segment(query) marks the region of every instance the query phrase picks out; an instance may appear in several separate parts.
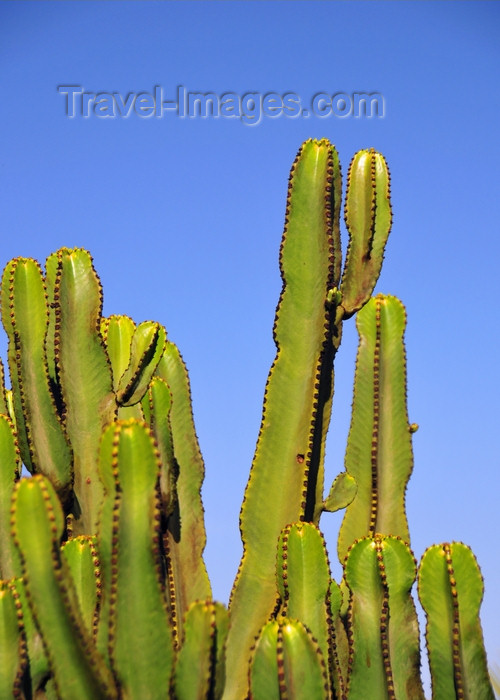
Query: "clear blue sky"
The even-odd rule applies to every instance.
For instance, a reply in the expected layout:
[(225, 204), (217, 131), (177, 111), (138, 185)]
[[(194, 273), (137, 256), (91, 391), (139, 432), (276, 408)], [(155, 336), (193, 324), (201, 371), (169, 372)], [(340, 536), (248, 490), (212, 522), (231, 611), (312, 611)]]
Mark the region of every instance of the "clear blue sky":
[[(399, 295), (408, 310), (407, 342), (410, 420), (421, 425), (414, 439), (415, 467), (407, 495), (412, 544), (418, 559), (429, 544), (455, 539), (473, 546), (487, 583), (482, 618), (490, 660), (500, 664), (500, 553), (498, 545), (499, 475), (499, 367), (498, 270), (500, 255), (499, 137), (500, 3), (362, 2), (162, 2), (0, 2), (1, 133), (0, 166), (1, 268), (12, 256), (32, 256), (42, 261), (60, 246), (84, 246), (91, 251), (104, 286), (104, 313), (127, 313), (137, 320), (160, 320), (181, 349), (190, 371), (196, 423), (207, 471), (204, 494), (209, 543), (205, 554), (216, 597), (226, 602), (240, 556), (238, 514), (259, 427), (263, 388), (274, 353), (271, 330), (280, 284), (277, 262), (289, 167), (302, 140), (326, 136), (337, 145), (345, 172), (355, 150), (372, 146), (385, 153), (392, 175), (394, 225), (377, 291)], [(384, 97), (384, 117), (268, 116), (252, 126), (237, 118), (184, 118), (167, 109), (162, 118), (137, 115), (104, 119), (91, 109), (91, 117), (65, 115), (65, 95), (56, 88), (73, 84), (90, 93), (146, 94), (161, 86), (164, 100), (175, 100), (178, 85), (191, 92), (296, 94), (306, 106), (317, 93), (377, 92)], [(348, 423), (355, 348), (354, 328), (349, 324), (337, 363), (334, 423), (328, 442), (327, 467), (329, 481), (341, 470)], [(336, 518), (322, 520), (334, 561)]]

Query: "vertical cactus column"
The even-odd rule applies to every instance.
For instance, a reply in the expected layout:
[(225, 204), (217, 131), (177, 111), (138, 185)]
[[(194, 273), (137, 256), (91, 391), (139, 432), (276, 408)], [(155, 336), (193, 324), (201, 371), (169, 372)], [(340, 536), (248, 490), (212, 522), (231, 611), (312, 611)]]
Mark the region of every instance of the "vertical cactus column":
[(273, 331), (277, 352), (266, 386), (262, 422), (240, 520), (244, 552), (231, 597), (230, 607), (232, 624), (229, 632), (227, 698), (245, 697), (250, 648), (261, 626), (270, 617), (277, 602), (275, 586), (275, 554), (279, 533), (287, 523), (314, 517), (316, 496), (323, 488), (323, 467), (319, 459), (322, 452), (318, 439), (330, 405), (332, 389), (332, 314), (336, 310), (326, 303), (327, 293), (338, 283), (339, 257), (338, 227), (339, 167), (337, 153), (330, 143), (325, 141), (307, 141), (298, 153), (290, 174), (283, 238), (280, 253), (280, 265), (283, 283)]
[(165, 351), (157, 369), (157, 376), (166, 383), (172, 393), (172, 406), (169, 416), (174, 464), (176, 474), (175, 500), (172, 513), (169, 517), (165, 539), (169, 570), (170, 605), (174, 613), (178, 635), (182, 638), (182, 621), (192, 602), (198, 600), (208, 600), (211, 596), (211, 588), (203, 557), (206, 540), (204, 521), (204, 512), (201, 497), (201, 488), (204, 476), (204, 465), (195, 430), (192, 413), (189, 380), (186, 368), (178, 349), (174, 343), (168, 342)]
[(318, 646), (310, 633), (300, 621), (293, 619), (282, 618), (266, 623), (252, 653), (252, 663), (249, 680), (251, 700), (281, 700), (285, 698), (292, 700), (328, 700), (328, 684), (325, 664)]
[(97, 468), (98, 447), (103, 428), (114, 420), (116, 413), (116, 403), (112, 385), (111, 369), (100, 331), (102, 304), (102, 288), (87, 251), (79, 249), (70, 250), (62, 249), (47, 262), (48, 280), (54, 266), (57, 273), (52, 287), (53, 293), (51, 301), (54, 312), (54, 365), (63, 403), (62, 418), (74, 455), (73, 477), (74, 501), (72, 510), (75, 516), (74, 527), (75, 534), (95, 534), (102, 498), (102, 487)]
[(164, 698), (169, 685), (172, 671), (174, 639), (167, 608), (161, 570), (161, 497), (159, 489), (160, 461), (152, 438), (145, 425), (132, 419), (110, 425), (104, 433), (100, 453), (100, 470), (105, 488), (105, 498), (99, 533), (99, 548), (106, 563), (103, 569), (103, 604), (99, 620), (98, 645), (103, 655), (107, 657), (124, 696), (141, 700), (147, 698)]
[(2, 319), (9, 339), (8, 357), (18, 440), (22, 461), (30, 472), (42, 471), (49, 476), (62, 500), (66, 503), (70, 501), (73, 477), (72, 462), (72, 452), (65, 434), (50, 385), (48, 372), (45, 339), (49, 322), (49, 316), (45, 285), (40, 267), (36, 261), (19, 257), (8, 264), (3, 272), (1, 295)]
[[(335, 635), (331, 597), (331, 576), (325, 542), (319, 530), (314, 524), (301, 522), (285, 527), (280, 536), (277, 553), (277, 583), (281, 601), (280, 615), (299, 620), (303, 623), (318, 645), (319, 651), (326, 670), (328, 697), (336, 695), (342, 696), (345, 684), (339, 660), (337, 642)], [(334, 608), (337, 615), (338, 610)]]
[(351, 423), (345, 459), (346, 472), (356, 481), (357, 489), (354, 499), (347, 507), (339, 534), (338, 545), (339, 558), (342, 563), (348, 549), (357, 538), (378, 533), (397, 535), (409, 543), (409, 532), (405, 508), (405, 491), (413, 466), (411, 435), (412, 427), (409, 422), (406, 405), (406, 366), (403, 336), (406, 324), (405, 308), (396, 297), (378, 295), (367, 303), (357, 314), (356, 321), (360, 338), (356, 366)]
[(455, 542), (431, 546), (423, 555), (418, 574), (418, 588), (420, 600), (427, 616), (426, 638), (431, 671), (433, 698), (455, 697), (459, 699), (472, 698), (483, 700), (493, 700), (494, 696), (489, 677), (479, 618), (479, 610), (484, 590), (481, 573), (474, 556), (468, 547), (462, 543)]
[(415, 608), (410, 592), (416, 576), (416, 563), (407, 544), (397, 537), (376, 535), (375, 537), (357, 540), (352, 546), (346, 559), (344, 575), (350, 590), (349, 623), (352, 656), (349, 671), (348, 696), (354, 698), (395, 699), (423, 700), (424, 696), (420, 678), (419, 632)]
[(277, 539), (284, 525), (301, 520), (318, 523), (323, 508), (324, 446), (331, 413), (333, 390), (333, 360), (341, 341), (342, 321), (352, 315), (368, 301), (378, 277), (391, 224), (389, 177), (384, 158), (373, 150), (357, 152), (349, 168), (345, 216), (350, 238), (346, 263), (340, 286), (341, 256), (339, 219), (342, 189), (339, 160), (335, 149), (327, 140), (306, 142), (300, 150), (291, 170), (280, 259), (283, 287), (276, 313), (274, 332), (277, 354), (267, 381), (261, 427), (241, 514), (240, 523), (244, 552), (231, 596), (230, 607), (233, 622), (228, 637), (228, 667), (230, 671), (226, 693), (227, 700), (244, 698), (246, 690), (246, 664), (253, 641), (263, 623), (271, 616), (278, 602), (274, 578), (274, 555)]

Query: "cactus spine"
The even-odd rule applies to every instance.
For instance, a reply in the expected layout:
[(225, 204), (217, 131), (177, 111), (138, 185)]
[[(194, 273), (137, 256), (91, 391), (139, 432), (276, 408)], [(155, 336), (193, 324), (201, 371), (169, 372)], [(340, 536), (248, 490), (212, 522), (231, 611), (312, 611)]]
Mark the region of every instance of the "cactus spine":
[[(201, 495), (204, 467), (194, 427), (188, 375), (182, 357), (160, 324), (149, 321), (137, 324), (127, 316), (102, 317), (102, 289), (90, 255), (82, 249), (61, 249), (47, 258), (45, 269), (29, 258), (14, 258), (4, 269), (0, 299), (3, 324), (8, 336), (9, 391), (0, 367), (0, 698), (230, 700), (382, 700), (423, 698), (418, 625), (411, 590), (415, 577), (427, 620), (426, 634), (434, 698), (493, 698), (479, 620), (483, 582), (472, 552), (462, 543), (437, 544), (427, 550), (418, 568), (411, 551), (404, 495), (413, 466), (411, 432), (406, 405), (405, 309), (395, 297), (372, 294), (380, 272), (392, 219), (388, 168), (383, 157), (372, 149), (356, 153), (348, 170), (344, 215), (350, 243), (342, 264), (340, 234), (342, 183), (336, 149), (324, 138), (303, 143), (290, 172), (280, 263), (283, 284), (273, 330), (277, 353), (266, 386), (261, 426), (241, 513), (243, 555), (231, 595), (230, 610), (213, 601), (203, 555), (206, 540)], [(333, 398), (334, 360), (341, 343), (343, 323), (354, 315), (359, 335), (352, 410), (345, 466), (324, 498), (324, 451)], [(344, 576), (338, 583), (332, 579), (326, 544), (319, 528), (322, 513), (346, 509), (336, 545)], [(20, 480), (22, 463), (32, 476)]]

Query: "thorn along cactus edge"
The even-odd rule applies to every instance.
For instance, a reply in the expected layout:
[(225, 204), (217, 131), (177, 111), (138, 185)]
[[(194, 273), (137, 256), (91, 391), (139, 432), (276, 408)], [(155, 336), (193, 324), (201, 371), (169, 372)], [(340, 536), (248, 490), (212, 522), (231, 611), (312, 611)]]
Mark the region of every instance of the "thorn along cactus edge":
[[(427, 618), (426, 637), (434, 700), (493, 698), (478, 616), (484, 585), (475, 557), (462, 542), (430, 546), (418, 566), (411, 551), (404, 495), (413, 466), (412, 431), (406, 408), (405, 309), (396, 297), (372, 294), (379, 275), (391, 224), (389, 173), (383, 156), (373, 150), (358, 151), (349, 166), (344, 208), (349, 243), (345, 262), (341, 260), (340, 227), (342, 184), (338, 153), (327, 140), (308, 140), (301, 148), (291, 168), (280, 257), (283, 284), (273, 331), (277, 352), (267, 380), (260, 432), (241, 511), (243, 554), (227, 608), (213, 600), (203, 557), (205, 538), (201, 492), (204, 468), (193, 423), (188, 376), (181, 355), (158, 322), (135, 323), (127, 316), (102, 317), (102, 289), (89, 254), (81, 249), (62, 249), (48, 257), (44, 271), (34, 259), (18, 258), (7, 263), (1, 283), (1, 316), (8, 338), (9, 390), (1, 373), (0, 410), (0, 699), (219, 700), (363, 700), (424, 698), (420, 672), (419, 628), (411, 590), (415, 581)], [(331, 415), (335, 357), (341, 342), (343, 324), (355, 315), (359, 337), (350, 428), (344, 470), (324, 493), (325, 439)], [(343, 568), (343, 580), (333, 581), (319, 519), (345, 508), (336, 550)], [(22, 464), (32, 476), (21, 479)]]

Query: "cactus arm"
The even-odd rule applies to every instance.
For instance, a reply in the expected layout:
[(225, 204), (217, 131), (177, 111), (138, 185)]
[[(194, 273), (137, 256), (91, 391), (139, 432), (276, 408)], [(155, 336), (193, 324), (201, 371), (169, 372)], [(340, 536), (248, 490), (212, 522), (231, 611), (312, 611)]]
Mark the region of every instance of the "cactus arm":
[(95, 536), (79, 536), (69, 540), (61, 547), (61, 553), (68, 565), (75, 588), (76, 594), (86, 629), (94, 638), (97, 631), (98, 613), (100, 604), (101, 590), (100, 564), (98, 559)]
[(160, 324), (152, 322), (143, 322), (137, 326), (132, 337), (130, 349), (130, 359), (129, 364), (119, 381), (117, 389), (117, 401), (122, 406), (131, 406), (140, 401), (146, 392), (154, 372), (160, 360), (164, 350), (166, 339), (166, 331)]
[(345, 212), (345, 221), (349, 234), (349, 244), (341, 283), (342, 305), (345, 312), (344, 318), (348, 318), (362, 307), (369, 299), (379, 276), (383, 260), (384, 250), (391, 227), (392, 219), (390, 200), (390, 182), (389, 173), (385, 160), (381, 154), (371, 149), (359, 151), (351, 162), (348, 173)]
[(329, 696), (327, 675), (324, 660), (316, 642), (305, 626), (285, 619), (277, 636), (282, 636), (283, 644), (283, 666), (286, 695), (290, 700), (327, 700)]
[(160, 324), (148, 321), (141, 323), (137, 328), (130, 317), (116, 315), (102, 320), (101, 332), (105, 342), (112, 369), (113, 379), (113, 388), (117, 395), (117, 400), (120, 406), (130, 407), (139, 402), (146, 392), (164, 350), (166, 335), (165, 330)]
[(328, 700), (329, 696), (326, 670), (324, 660), (317, 644), (305, 626), (297, 620), (286, 618), (281, 618), (267, 623), (261, 631), (253, 652), (249, 676), (250, 700), (279, 700), (283, 698), (290, 700)]
[(11, 538), (11, 504), (14, 487), (20, 476), (21, 466), (20, 457), (12, 422), (7, 415), (0, 414), (0, 579), (10, 579), (20, 575), (21, 571), (18, 553)]
[[(191, 700), (195, 698), (210, 700), (217, 700), (221, 699), (224, 682), (224, 647), (228, 626), (227, 610), (220, 604), (200, 601), (192, 604), (188, 610), (183, 624), (185, 639), (178, 655), (175, 668), (174, 693), (175, 700)], [(192, 669), (197, 669), (195, 674)]]
[(175, 592), (177, 615), (177, 621), (181, 621), (192, 601), (211, 599), (211, 588), (203, 558), (206, 539), (204, 523), (204, 512), (201, 497), (201, 488), (204, 476), (204, 465), (195, 431), (191, 406), (190, 387), (186, 368), (177, 347), (170, 341), (166, 343), (164, 354), (157, 368), (157, 375), (166, 382), (172, 397), (172, 406), (169, 414), (175, 462), (178, 466), (177, 495), (174, 511), (168, 519), (167, 543), (170, 568), (171, 583)]
[(489, 677), (479, 618), (479, 611), (484, 588), (480, 571), (474, 556), (466, 545), (457, 542), (431, 546), (424, 554), (419, 568), (418, 581), (419, 597), (427, 616), (426, 637), (431, 673), (433, 698), (474, 698), (480, 700), (493, 700), (494, 696)]
[(130, 317), (123, 315), (114, 315), (107, 318), (103, 318), (101, 324), (101, 334), (105, 343), (112, 370), (113, 382), (113, 390), (117, 392), (120, 380), (127, 368), (130, 362), (130, 347), (136, 326), (134, 322)]
[[(108, 318), (103, 318), (101, 324), (101, 334), (106, 345), (107, 353), (111, 364), (113, 380), (113, 389), (116, 395), (118, 390), (119, 382), (130, 363), (130, 353), (132, 340), (136, 326), (134, 322), (130, 317), (123, 315), (114, 315)], [(121, 420), (126, 420), (131, 418), (135, 418), (139, 420), (144, 420), (144, 416), (141, 405), (138, 403), (132, 406), (118, 406), (117, 418)]]
[[(101, 616), (100, 626), (106, 626), (111, 664), (124, 696), (131, 699), (165, 698), (169, 688), (173, 659), (173, 639), (168, 617), (160, 567), (160, 503), (158, 485), (160, 470), (159, 458), (151, 434), (144, 424), (132, 420), (111, 424), (103, 436), (100, 467), (108, 499), (113, 501), (112, 512), (101, 519), (100, 548), (103, 558), (109, 552), (108, 572), (110, 576), (103, 594), (108, 596), (108, 613)], [(114, 488), (108, 489), (112, 481)]]
[(55, 346), (56, 364), (65, 406), (65, 427), (74, 452), (74, 471), (75, 513), (74, 534), (96, 534), (98, 515), (102, 499), (102, 485), (99, 480), (97, 463), (99, 442), (103, 428), (114, 420), (116, 409), (115, 395), (112, 389), (111, 369), (100, 332), (102, 301), (102, 292), (100, 282), (94, 269), (90, 255), (82, 249), (61, 249), (58, 253), (58, 268), (54, 291), (56, 322)]
[(345, 564), (345, 579), (352, 593), (350, 612), (353, 657), (350, 671), (348, 697), (388, 698), (392, 700), (399, 698), (424, 699), (419, 673), (420, 665), (418, 624), (414, 605), (410, 593), (416, 574), (416, 563), (408, 546), (399, 538), (376, 535), (375, 537), (358, 540), (350, 549)]
[(141, 402), (150, 428), (155, 438), (159, 452), (161, 464), (160, 487), (162, 499), (162, 515), (166, 518), (172, 514), (176, 499), (176, 483), (178, 468), (175, 459), (173, 442), (170, 421), (170, 413), (172, 405), (172, 399), (169, 387), (160, 377), (153, 377), (146, 395)]
[[(332, 613), (329, 596), (331, 579), (330, 569), (326, 551), (326, 545), (322, 535), (316, 526), (310, 523), (298, 523), (285, 527), (279, 538), (277, 558), (277, 570), (278, 590), (282, 603), (281, 613), (287, 617), (300, 620), (312, 634), (322, 652), (324, 658), (328, 660), (328, 675), (332, 684), (334, 674), (339, 672), (339, 666), (334, 664), (333, 651), (334, 641), (333, 636)], [(343, 679), (337, 676), (335, 685), (343, 688)]]
[(330, 572), (324, 539), (314, 524), (301, 522), (285, 527), (279, 538), (277, 558), (277, 571), (278, 589), (282, 603), (282, 613), (288, 617), (299, 619), (306, 625), (325, 651), (328, 645), (327, 618), (331, 615), (325, 604), (330, 584)]
[(71, 453), (50, 391), (45, 349), (45, 338), (48, 322), (48, 314), (44, 283), (39, 264), (30, 259), (18, 258), (7, 264), (3, 275), (1, 296), (2, 319), (9, 338), (8, 355), (19, 446), (23, 462), (30, 471), (43, 471), (53, 482), (62, 500), (68, 498), (72, 477), (72, 464)]
[(280, 530), (289, 522), (318, 519), (322, 508), (323, 492), (323, 476), (324, 428), (329, 419), (333, 384), (332, 305), (325, 303), (328, 292), (337, 285), (334, 276), (340, 250), (334, 248), (332, 215), (338, 214), (338, 157), (332, 145), (325, 140), (306, 142), (299, 151), (290, 174), (284, 232), (280, 253), (280, 265), (283, 287), (276, 314), (274, 332), (277, 354), (267, 381), (261, 427), (241, 514), (240, 523), (244, 552), (232, 593), (230, 605), (232, 622), (228, 640), (228, 698), (237, 698), (243, 695), (246, 675), (245, 662), (254, 639), (276, 604), (275, 581), (275, 550)]
[(59, 555), (59, 545), (64, 525), (62, 509), (50, 481), (41, 475), (36, 475), (32, 478), (22, 480), (17, 484), (13, 499), (13, 535), (21, 554), (29, 604), (34, 618), (43, 638), (45, 649), (59, 694), (64, 690), (65, 696), (77, 700), (109, 700), (117, 697), (112, 677), (95, 648), (91, 638), (84, 626), (72, 581), (65, 561)]
[(278, 635), (279, 625), (278, 621), (274, 620), (267, 623), (261, 631), (256, 642), (255, 647), (252, 651), (252, 658), (249, 675), (249, 683), (250, 689), (249, 696), (250, 700), (280, 700), (281, 695), (280, 690), (278, 656)]
[(358, 313), (356, 321), (360, 338), (357, 359), (351, 424), (345, 459), (346, 472), (356, 479), (357, 494), (346, 510), (339, 534), (338, 552), (341, 563), (352, 541), (366, 535), (372, 536), (377, 532), (397, 535), (409, 542), (409, 534), (405, 508), (405, 489), (413, 467), (411, 435), (406, 406), (406, 367), (403, 337), (406, 320), (404, 307), (395, 297), (378, 295), (367, 303)]
[(23, 697), (22, 692), (22, 685), (23, 677), (28, 661), (27, 650), (21, 606), (16, 589), (11, 582), (0, 580), (0, 697), (4, 700), (14, 699)]

